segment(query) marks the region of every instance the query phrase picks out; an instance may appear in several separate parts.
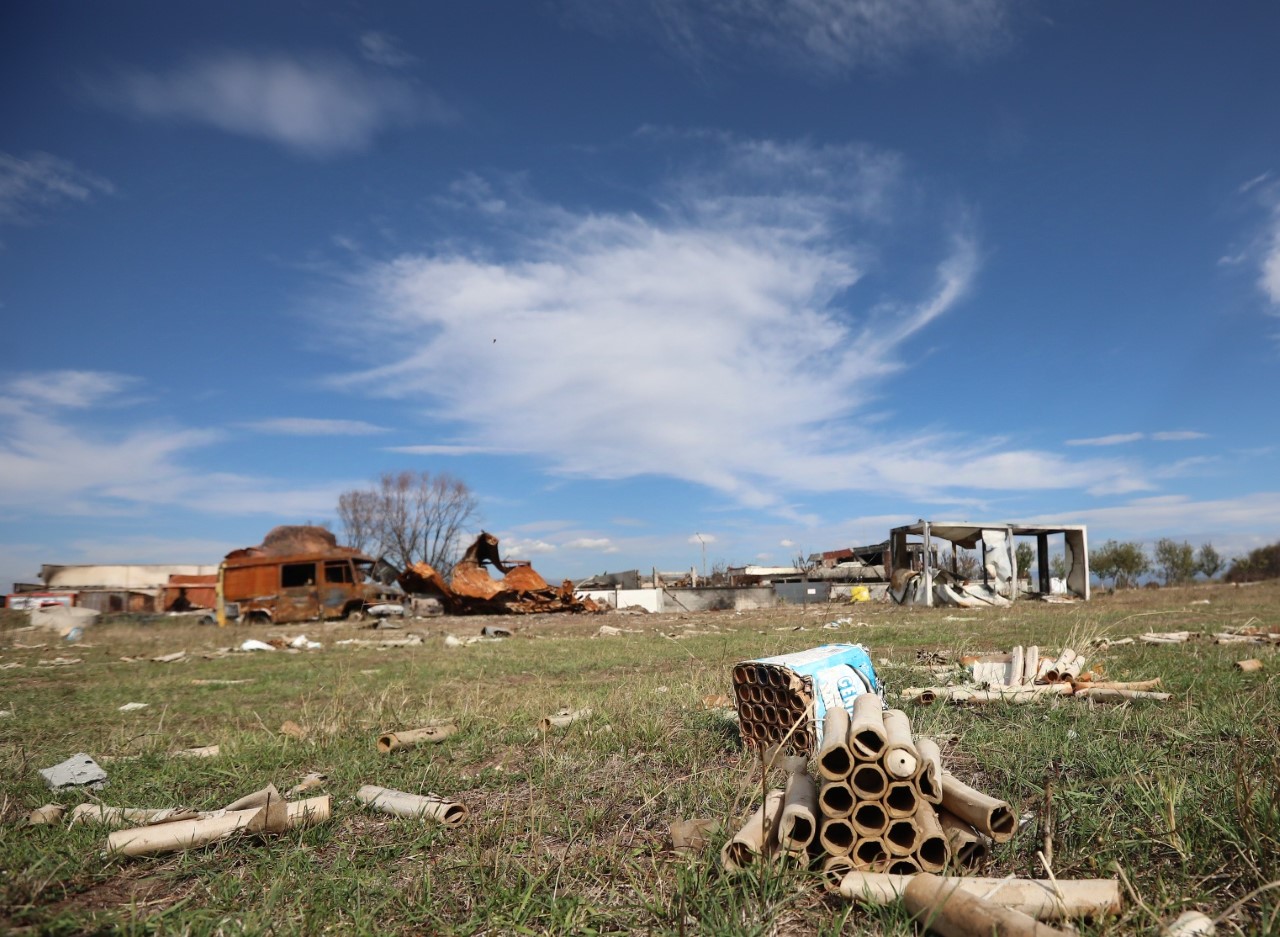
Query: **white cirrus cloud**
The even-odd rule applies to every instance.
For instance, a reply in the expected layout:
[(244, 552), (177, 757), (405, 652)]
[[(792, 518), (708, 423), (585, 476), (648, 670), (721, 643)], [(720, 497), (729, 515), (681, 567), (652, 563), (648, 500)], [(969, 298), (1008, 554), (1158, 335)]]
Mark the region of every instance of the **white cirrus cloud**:
[(715, 543), (717, 540), (716, 536), (711, 534), (696, 533), (688, 537), (687, 542), (694, 545)]
[(1195, 499), (1188, 495), (1174, 494), (1134, 499), (1122, 504), (1103, 507), (1085, 507), (1032, 518), (1030, 523), (1085, 523), (1090, 525), (1090, 539), (1096, 543), (1104, 539), (1135, 537), (1143, 539), (1169, 535), (1181, 537), (1220, 536), (1236, 533), (1280, 528), (1280, 491), (1263, 491), (1231, 497), (1208, 499)]
[(12, 515), (94, 515), (136, 513), (157, 506), (185, 508), (211, 513), (257, 513), (284, 516), (328, 516), (344, 483), (300, 485), (286, 479), (278, 480), (196, 469), (189, 462), (192, 455), (225, 439), (217, 430), (147, 424), (119, 426), (131, 399), (124, 394), (140, 385), (134, 377), (106, 372), (64, 370), (20, 375), (0, 385), (0, 505)]
[(103, 103), (142, 118), (187, 121), (205, 124), (229, 133), (265, 139), (309, 155), (324, 156), (366, 149), (378, 134), (391, 127), (422, 121), (445, 122), (453, 115), (435, 95), (385, 75), (369, 75), (346, 60), (335, 57), (224, 53), (197, 57), (165, 73), (131, 72), (95, 87), (90, 93)]
[(784, 548), (790, 548), (795, 546), (795, 542), (789, 539), (783, 539), (779, 541), (778, 545)]
[(1023, 5), (1011, 0), (745, 0), (591, 0), (567, 0), (566, 4), (586, 26), (608, 34), (641, 30), (654, 36), (676, 55), (699, 66), (718, 61), (732, 62), (762, 50), (800, 69), (839, 74), (865, 68), (879, 69), (893, 65), (914, 52), (937, 50), (956, 59), (972, 59), (999, 49), (1009, 42)]
[(247, 422), (239, 425), (254, 431), (268, 434), (312, 436), (371, 435), (389, 432), (387, 428), (356, 420), (309, 418), (294, 417), (269, 419)]
[(1178, 430), (1174, 431), (1167, 431), (1153, 432), (1150, 438), (1156, 441), (1190, 441), (1208, 438), (1208, 434), (1199, 431), (1183, 430)]
[(557, 551), (556, 545), (543, 540), (534, 538), (530, 539), (507, 537), (501, 537), (502, 553), (504, 560), (523, 559), (531, 555), (549, 554)]
[[(495, 219), (477, 208), (467, 218), (501, 226), (483, 245), (454, 241), (436, 250), (365, 263), (350, 276), (346, 292), (328, 292), (329, 313), (345, 321), (356, 308), (381, 349), (399, 350), (332, 382), (337, 386), (407, 402), (449, 428), (449, 446), (472, 451), (521, 453), (571, 477), (622, 479), (649, 474), (695, 482), (743, 505), (786, 512), (786, 492), (875, 491), (928, 499), (962, 486), (990, 490), (1076, 487), (1098, 492), (1138, 491), (1150, 487), (1138, 467), (1120, 459), (1071, 461), (1051, 453), (1006, 448), (1006, 441), (890, 432), (853, 418), (902, 367), (907, 344), (964, 301), (978, 273), (981, 253), (976, 235), (966, 227), (926, 235), (946, 243), (933, 270), (900, 288), (914, 298), (893, 300), (879, 286), (864, 299), (857, 289), (868, 267), (882, 277), (893, 264), (874, 239), (893, 220), (891, 207), (901, 172), (882, 169), (896, 161), (861, 147), (813, 147), (723, 140), (720, 176), (705, 156), (692, 175), (706, 184), (691, 185), (680, 175), (657, 186), (653, 205), (632, 211), (578, 211), (525, 199)], [(850, 177), (877, 191), (865, 198), (847, 197)]]
[(370, 31), (361, 35), (359, 45), (362, 57), (375, 64), (390, 68), (404, 68), (414, 64), (418, 61), (416, 57), (404, 51), (399, 42), (395, 37), (383, 32)]
[(1073, 439), (1066, 440), (1065, 444), (1071, 446), (1088, 446), (1099, 447), (1120, 445), (1149, 439), (1155, 441), (1169, 442), (1182, 441), (1190, 441), (1208, 438), (1208, 434), (1199, 431), (1183, 430), (1175, 431), (1159, 431), (1150, 433), (1140, 432), (1113, 434), (1096, 437)]
[(45, 213), (70, 203), (87, 202), (97, 195), (111, 195), (116, 190), (109, 181), (78, 168), (70, 161), (42, 152), (30, 153), (24, 158), (0, 151), (0, 224), (28, 224), (39, 220)]

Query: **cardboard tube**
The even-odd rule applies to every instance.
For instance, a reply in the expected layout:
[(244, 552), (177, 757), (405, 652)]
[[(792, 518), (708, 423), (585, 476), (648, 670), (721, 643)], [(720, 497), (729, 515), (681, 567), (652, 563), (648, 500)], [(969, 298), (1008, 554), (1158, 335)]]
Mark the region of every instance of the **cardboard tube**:
[(48, 825), (60, 823), (65, 813), (65, 806), (57, 804), (49, 804), (34, 809), (28, 814), (27, 821), (29, 825)]
[(1163, 937), (1213, 937), (1216, 933), (1216, 926), (1213, 920), (1201, 912), (1189, 909), (1167, 926), (1163, 933)]
[(916, 738), (916, 746), (921, 758), (921, 766), (916, 781), (920, 797), (931, 804), (941, 803), (941, 776), (942, 772), (941, 751), (936, 742), (929, 738)]
[(1259, 659), (1248, 659), (1235, 662), (1234, 667), (1241, 672), (1256, 672), (1263, 669), (1263, 662)]
[(791, 775), (785, 788), (782, 813), (780, 818), (778, 835), (780, 848), (789, 851), (802, 851), (813, 841), (818, 833), (818, 792), (815, 782), (803, 770)]
[[(1048, 880), (957, 877), (943, 880), (968, 893), (982, 896), (993, 903), (1022, 913), (1040, 920), (1095, 919), (1120, 914), (1121, 906), (1119, 883), (1111, 879), (1071, 880), (1064, 879)], [(839, 894), (847, 899), (870, 905), (887, 905), (899, 900), (912, 880), (907, 876), (856, 871), (845, 876), (839, 887)], [(980, 932), (987, 937), (991, 930)]]
[(919, 843), (921, 835), (920, 828), (911, 816), (891, 820), (883, 837), (886, 849), (892, 858), (896, 858), (908, 856), (914, 853)]
[(925, 706), (930, 705), (936, 701), (938, 697), (938, 688), (930, 687), (910, 687), (901, 691), (900, 696), (902, 699), (912, 701), (919, 705)]
[(972, 868), (985, 859), (989, 851), (986, 838), (982, 836), (971, 826), (945, 810), (937, 810), (937, 817), (946, 836), (953, 862), (959, 867)]
[(299, 828), (309, 826), (328, 821), (331, 817), (332, 799), (330, 795), (322, 795), (315, 797), (287, 803), (287, 820), (289, 828)]
[(860, 837), (873, 838), (881, 836), (888, 828), (889, 818), (882, 805), (878, 802), (863, 802), (856, 806), (851, 817), (852, 825)]
[(866, 801), (878, 801), (883, 797), (888, 788), (888, 780), (882, 768), (874, 763), (862, 763), (856, 765), (850, 779), (850, 786), (859, 799)]
[(1024, 664), (1023, 671), (1017, 682), (1021, 685), (1029, 685), (1034, 684), (1037, 671), (1039, 666), (1040, 654), (1040, 647), (1034, 645), (1027, 648), (1024, 660)]
[(886, 813), (890, 819), (895, 819), (912, 816), (916, 811), (920, 800), (915, 784), (909, 780), (890, 783), (882, 801)]
[(888, 858), (888, 853), (882, 838), (877, 837), (859, 839), (851, 855), (856, 869), (863, 871), (870, 871), (883, 864)]
[(1171, 699), (1171, 694), (1167, 693), (1142, 691), (1125, 689), (1099, 688), (1092, 685), (1078, 689), (1075, 695), (1081, 697), (1101, 702), (1121, 702), (1131, 700), (1141, 700), (1166, 701)]
[(553, 728), (564, 728), (579, 720), (588, 718), (593, 711), (589, 708), (575, 710), (566, 710), (551, 716), (544, 717), (540, 720), (539, 727), (544, 733)]
[(887, 740), (881, 761), (882, 766), (890, 779), (908, 779), (914, 777), (919, 767), (919, 756), (913, 741), (909, 719), (905, 713), (900, 710), (889, 710), (883, 713), (883, 723)]
[(919, 863), (914, 856), (891, 856), (887, 863), (887, 873), (892, 874), (910, 876), (920, 872), (921, 870)]
[(184, 808), (156, 809), (115, 807), (91, 803), (83, 803), (73, 809), (69, 824), (86, 823), (96, 823), (115, 826), (127, 826), (131, 824), (152, 825), (200, 817), (200, 812)]
[(822, 824), (819, 841), (829, 855), (848, 855), (857, 841), (857, 836), (850, 820), (843, 818), (827, 818)]
[(1015, 646), (1012, 651), (1009, 667), (1009, 678), (1006, 682), (1008, 685), (1015, 686), (1022, 684), (1024, 675), (1026, 655), (1025, 650), (1022, 646)]
[(1085, 658), (1072, 649), (1067, 648), (1063, 651), (1058, 660), (1057, 667), (1059, 674), (1059, 680), (1073, 680), (1078, 676), (1085, 662)]
[(1113, 689), (1145, 691), (1143, 690), (1152, 690), (1161, 685), (1161, 678), (1156, 677), (1148, 680), (1136, 681), (1088, 681), (1078, 686), (1076, 692), (1082, 689)]
[(740, 870), (773, 852), (776, 841), (776, 826), (782, 807), (784, 791), (776, 789), (768, 792), (764, 802), (733, 837), (726, 843), (721, 852), (721, 862), (726, 871), (733, 872)]
[(959, 888), (954, 879), (945, 879), (933, 874), (923, 872), (912, 877), (903, 890), (903, 898), (905, 909), (928, 929), (945, 937), (989, 937), (994, 933), (1007, 937), (1065, 937), (1063, 932), (1040, 923), (1034, 918), (1015, 910), (999, 905)]
[(824, 783), (819, 796), (819, 806), (824, 817), (840, 819), (847, 818), (852, 814), (856, 801), (854, 791), (847, 782), (839, 781), (829, 781)]
[(920, 837), (917, 845), (916, 858), (922, 871), (940, 873), (947, 869), (951, 860), (951, 852), (949, 842), (933, 807), (927, 803), (922, 803), (914, 818), (920, 830)]
[(1017, 817), (1009, 804), (975, 790), (957, 779), (947, 771), (942, 774), (942, 806), (948, 811), (999, 843), (1003, 843), (1012, 838), (1017, 826)]
[(378, 752), (384, 754), (396, 751), (410, 749), (422, 744), (440, 742), (457, 732), (456, 725), (442, 724), (380, 735), (377, 741)]
[(382, 812), (398, 816), (436, 820), (447, 826), (457, 826), (467, 819), (468, 811), (464, 805), (432, 793), (420, 795), (365, 784), (356, 792), (356, 799)]
[(826, 890), (833, 893), (838, 892), (840, 884), (846, 874), (854, 870), (853, 860), (847, 855), (827, 856), (822, 865), (822, 874)]
[[(330, 817), (330, 798), (326, 795), (287, 805), (282, 799), (269, 798), (260, 806), (237, 810), (225, 809), (187, 819), (116, 831), (108, 835), (107, 852), (131, 856), (146, 855), (197, 848), (228, 837), (241, 830), (252, 833), (277, 832), (325, 821)], [(264, 790), (241, 800), (257, 798), (265, 794)]]
[(875, 760), (879, 758), (887, 743), (887, 735), (883, 718), (883, 705), (879, 697), (872, 693), (864, 693), (855, 698), (850, 724), (849, 734), (850, 744), (856, 754), (868, 760)]
[(822, 778), (834, 781), (843, 780), (849, 775), (853, 767), (853, 753), (848, 743), (850, 720), (849, 712), (841, 706), (835, 706), (827, 711), (823, 721), (823, 742), (817, 758), (818, 771)]
[(273, 784), (269, 784), (264, 788), (240, 798), (227, 805), (224, 810), (230, 812), (259, 808), (277, 802), (282, 802), (283, 798)]

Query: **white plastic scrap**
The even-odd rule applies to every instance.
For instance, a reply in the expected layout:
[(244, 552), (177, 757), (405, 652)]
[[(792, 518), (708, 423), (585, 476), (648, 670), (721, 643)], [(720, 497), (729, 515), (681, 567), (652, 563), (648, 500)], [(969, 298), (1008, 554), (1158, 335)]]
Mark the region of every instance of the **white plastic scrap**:
[(289, 646), (296, 649), (319, 649), (323, 647), (322, 642), (311, 641), (304, 635), (299, 635), (289, 642)]
[(149, 703), (139, 702), (130, 702), (118, 707), (118, 711), (123, 712), (130, 712), (140, 710), (148, 707)]
[(256, 639), (248, 639), (239, 646), (240, 651), (275, 651), (277, 649), (271, 645)]

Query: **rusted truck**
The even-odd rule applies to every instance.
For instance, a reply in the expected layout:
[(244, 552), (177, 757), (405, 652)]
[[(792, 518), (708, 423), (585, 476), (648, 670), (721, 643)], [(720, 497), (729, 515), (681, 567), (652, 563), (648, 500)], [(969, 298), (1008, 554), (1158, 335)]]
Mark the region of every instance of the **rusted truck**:
[(292, 527), (273, 530), (261, 546), (232, 551), (220, 563), (217, 579), (217, 622), (223, 626), (230, 620), (245, 623), (283, 623), (342, 618), (354, 622), (364, 620), (368, 608), (404, 598), (373, 578), (374, 559), (350, 548), (336, 546), (331, 533), (319, 529)]

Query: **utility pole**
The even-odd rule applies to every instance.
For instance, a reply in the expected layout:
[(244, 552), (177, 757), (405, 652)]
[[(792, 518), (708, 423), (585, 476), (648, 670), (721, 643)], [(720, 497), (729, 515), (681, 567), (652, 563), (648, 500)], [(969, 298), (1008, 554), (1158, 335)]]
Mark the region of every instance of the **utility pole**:
[(701, 545), (702, 557), (702, 575), (705, 582), (706, 579), (706, 545), (705, 541), (700, 533), (695, 532), (695, 536), (699, 541)]

